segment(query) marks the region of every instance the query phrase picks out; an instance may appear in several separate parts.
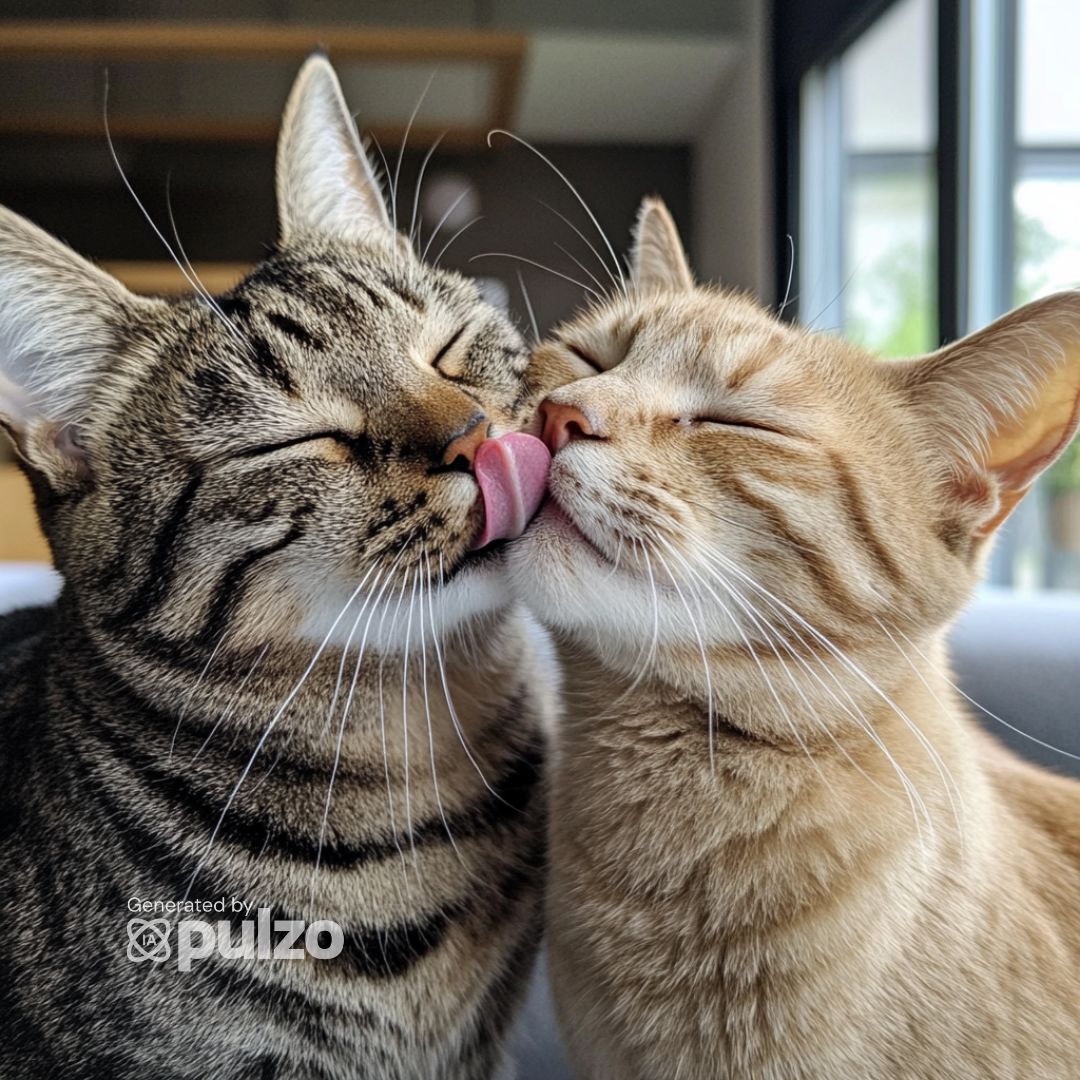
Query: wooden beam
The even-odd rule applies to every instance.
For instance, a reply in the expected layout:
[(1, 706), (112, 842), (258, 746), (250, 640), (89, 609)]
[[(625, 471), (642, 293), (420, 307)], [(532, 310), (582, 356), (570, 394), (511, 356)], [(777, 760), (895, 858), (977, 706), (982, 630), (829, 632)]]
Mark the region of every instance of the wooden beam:
[[(245, 120), (229, 121), (213, 117), (143, 116), (119, 115), (114, 113), (109, 116), (109, 127), (113, 138), (157, 142), (261, 143), (276, 140), (279, 128), (278, 121)], [(0, 115), (0, 136), (24, 137), (29, 136), (104, 139), (104, 128), (101, 116), (29, 113), (24, 115)], [(414, 123), (409, 133), (409, 146), (428, 146), (442, 135), (442, 149), (473, 150), (485, 147), (487, 131), (495, 124), (448, 126)], [(362, 134), (374, 136), (384, 148), (399, 145), (404, 134), (404, 125), (375, 125), (361, 129)]]
[[(173, 295), (193, 293), (191, 285), (175, 264), (167, 261), (108, 261), (102, 264), (104, 269), (115, 276), (135, 293), (154, 295)], [(227, 291), (235, 285), (253, 268), (245, 263), (220, 262), (216, 263), (195, 263), (193, 268), (196, 277), (211, 294), (219, 294)]]
[(512, 127), (516, 116), (525, 58), (524, 45), (519, 52), (512, 56), (508, 56), (499, 61), (496, 67), (494, 87), (494, 98), (491, 115), (492, 122), (490, 127), (508, 128)]
[(296, 59), (320, 47), (329, 51), (335, 60), (370, 59), (402, 61), (445, 60), (491, 61), (518, 58), (524, 53), (525, 36), (519, 33), (471, 30), (400, 28), (362, 28), (335, 26), (240, 23), (188, 23), (117, 21), (80, 22), (35, 20), (0, 22), (0, 54), (9, 58), (76, 57), (110, 61), (220, 57), (234, 59)]
[[(469, 30), (363, 28), (246, 23), (84, 22), (29, 21), (0, 23), (0, 59), (29, 60), (54, 58), (103, 62), (173, 60), (299, 60), (321, 45), (339, 62), (364, 60), (395, 63), (444, 61), (485, 65), (492, 73), (490, 112), (483, 122), (452, 125), (415, 125), (409, 136), (410, 144), (428, 145), (445, 132), (443, 144), (449, 150), (483, 148), (489, 128), (511, 126), (517, 110), (527, 39), (522, 33)], [(109, 124), (115, 137), (150, 141), (235, 142), (270, 142), (277, 136), (277, 120), (226, 120), (205, 116), (111, 115)], [(66, 137), (100, 137), (103, 130), (99, 116), (27, 113), (0, 115), (0, 135), (39, 135)], [(368, 130), (382, 143), (400, 142), (404, 125), (378, 125)]]
[(40, 562), (51, 563), (52, 559), (48, 545), (40, 530), (34, 501), (30, 487), (24, 475), (16, 465), (8, 462), (0, 462), (0, 504), (3, 508), (3, 523), (0, 527), (0, 562)]

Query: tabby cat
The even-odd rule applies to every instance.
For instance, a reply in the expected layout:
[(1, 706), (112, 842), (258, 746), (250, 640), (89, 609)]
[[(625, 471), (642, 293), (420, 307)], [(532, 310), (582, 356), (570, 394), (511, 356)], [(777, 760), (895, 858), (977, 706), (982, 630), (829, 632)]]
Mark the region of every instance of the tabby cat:
[(996, 527), (1075, 433), (1080, 407), (1080, 293), (1064, 293), (1031, 303), (980, 332), (923, 358), (887, 363), (835, 338), (783, 324), (745, 297), (694, 283), (672, 221), (661, 203), (646, 201), (640, 216), (630, 287), (561, 328), (536, 354), (543, 362), (583, 355), (604, 373), (556, 390), (541, 408), (551, 450), (550, 503), (509, 556), (519, 592), (557, 636), (565, 667), (567, 709), (552, 773), (551, 968), (561, 1022), (580, 1076), (608, 1080), (991, 1080), (1080, 1077), (1080, 784), (1021, 762), (975, 726), (949, 681), (944, 634), (972, 592)]
[[(40, 518), (65, 584), (57, 604), (0, 620), (3, 911), (0, 1076), (14, 1078), (488, 1078), (502, 1067), (504, 1039), (538, 942), (544, 845), (541, 726), (549, 706), (524, 619), (507, 598), (498, 547), (474, 551), (476, 539), (512, 535), (539, 500), (548, 452), (525, 428), (542, 393), (576, 374), (573, 363), (532, 361), (517, 332), (464, 278), (423, 265), (393, 227), (329, 63), (316, 56), (301, 71), (285, 113), (276, 166), (281, 243), (228, 295), (168, 300), (140, 298), (17, 215), (0, 209), (0, 413), (36, 495)], [(486, 518), (473, 467), (487, 451)], [(284, 921), (317, 930), (300, 941)], [(517, 497), (517, 520), (499, 504)], [(257, 956), (244, 938), (259, 931)]]

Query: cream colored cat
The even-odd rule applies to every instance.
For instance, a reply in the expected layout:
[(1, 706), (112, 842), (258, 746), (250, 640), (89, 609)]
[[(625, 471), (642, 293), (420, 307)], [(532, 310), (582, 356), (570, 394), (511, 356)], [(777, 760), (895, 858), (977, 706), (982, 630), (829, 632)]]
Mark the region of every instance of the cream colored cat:
[(521, 593), (555, 634), (565, 660), (568, 704), (554, 781), (550, 901), (551, 965), (560, 1018), (579, 1074), (596, 1080), (1080, 1078), (1080, 785), (1023, 763), (979, 730), (950, 684), (944, 634), (971, 594), (994, 530), (1076, 431), (1080, 390), (1080, 294), (1065, 293), (1029, 304), (975, 335), (924, 358), (886, 363), (845, 342), (782, 324), (745, 297), (694, 284), (671, 219), (659, 202), (643, 205), (630, 288), (563, 327), (540, 352), (587, 357), (605, 373), (558, 389), (543, 406), (552, 450), (551, 502), (512, 555)]

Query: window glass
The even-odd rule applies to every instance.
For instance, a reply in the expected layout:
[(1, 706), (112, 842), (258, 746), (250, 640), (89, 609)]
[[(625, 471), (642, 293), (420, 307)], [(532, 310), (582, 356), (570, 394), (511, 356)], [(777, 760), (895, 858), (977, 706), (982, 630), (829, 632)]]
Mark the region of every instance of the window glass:
[(1080, 39), (1080, 4), (1075, 0), (1019, 0), (1018, 87), (1017, 131), (1020, 143), (1030, 145), (1080, 145), (1080, 109), (1077, 96), (1080, 80), (1075, 46)]
[(928, 153), (934, 149), (936, 127), (935, 54), (933, 47), (933, 6), (929, 0), (901, 0), (886, 11), (863, 36), (849, 48), (842, 59), (844, 87), (844, 115), (848, 133), (847, 148), (853, 152), (870, 151), (918, 150)]
[[(938, 344), (937, 281), (937, 0), (897, 0), (838, 58), (809, 71), (801, 88), (799, 316), (806, 325), (839, 332), (887, 357), (928, 352)], [(1080, 0), (983, 0), (963, 7), (962, 48), (967, 48), (968, 85), (958, 87), (968, 140), (954, 149), (969, 180), (955, 212), (966, 229), (967, 248), (959, 254), (959, 282), (967, 292), (949, 322), (970, 319), (972, 330), (1014, 306), (1064, 288), (1080, 288), (1080, 61), (1066, 43), (1080, 41)], [(1080, 440), (1076, 440), (1002, 527), (988, 571), (995, 585), (1080, 589)]]
[(908, 356), (933, 348), (935, 293), (935, 254), (932, 225), (936, 211), (933, 169), (926, 160), (898, 160), (873, 168), (854, 168), (850, 174), (846, 265), (851, 268), (850, 295), (845, 308), (845, 329), (848, 336), (887, 356)]
[(802, 184), (803, 208), (800, 265), (800, 317), (806, 324), (838, 331), (886, 356), (908, 355), (931, 349), (936, 343), (936, 183), (934, 165), (936, 134), (934, 0), (898, 0), (838, 59), (809, 78), (803, 94), (804, 174)]
[[(1012, 190), (1013, 232), (1012, 302), (1018, 304), (1061, 289), (1080, 286), (1080, 107), (1080, 69), (1074, 51), (1061, 43), (1080, 39), (1080, 5), (1074, 0), (1018, 0), (1015, 179)], [(1000, 583), (1031, 587), (1080, 588), (1080, 443), (1078, 439), (1040, 481), (1002, 532), (993, 574)]]
[(1036, 164), (1023, 167), (1014, 189), (1015, 239), (1015, 303), (1020, 304), (1055, 291), (1080, 285), (1080, 151), (1069, 171), (1041, 168)]

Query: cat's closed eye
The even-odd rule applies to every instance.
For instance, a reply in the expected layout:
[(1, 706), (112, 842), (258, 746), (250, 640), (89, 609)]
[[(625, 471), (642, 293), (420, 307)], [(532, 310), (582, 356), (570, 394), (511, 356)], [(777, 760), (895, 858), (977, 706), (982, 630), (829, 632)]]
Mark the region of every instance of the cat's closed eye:
[(598, 373), (602, 373), (606, 369), (595, 357), (580, 347), (566, 341), (565, 346), (569, 352), (592, 368)]
[(458, 372), (443, 371), (443, 365), (451, 352), (461, 339), (464, 333), (466, 328), (463, 326), (456, 331), (436, 353), (431, 362), (431, 366), (437, 371), (455, 377)]
[(265, 455), (307, 443), (324, 440), (332, 440), (355, 454), (363, 442), (363, 436), (339, 430), (329, 430), (300, 435), (271, 443), (253, 445), (239, 450), (236, 455), (241, 458), (249, 458)]
[(738, 428), (764, 432), (791, 438), (795, 437), (792, 432), (788, 431), (773, 424), (754, 419), (729, 415), (720, 415), (704, 414), (698, 415), (684, 414), (672, 418), (677, 426), (691, 428), (707, 426), (711, 427)]

